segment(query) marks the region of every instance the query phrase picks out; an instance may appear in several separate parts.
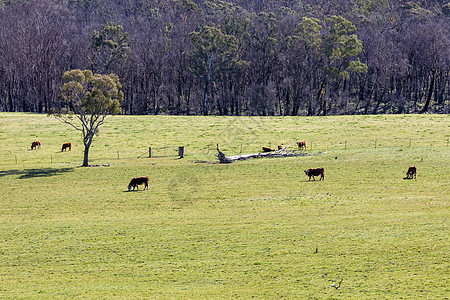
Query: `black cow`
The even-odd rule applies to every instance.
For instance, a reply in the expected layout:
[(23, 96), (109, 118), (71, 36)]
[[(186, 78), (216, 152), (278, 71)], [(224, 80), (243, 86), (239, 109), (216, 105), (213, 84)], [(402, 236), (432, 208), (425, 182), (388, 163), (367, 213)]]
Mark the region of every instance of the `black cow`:
[(407, 173), (406, 174), (406, 178), (408, 179), (412, 179), (414, 177), (416, 179), (417, 168), (414, 166), (410, 166), (408, 169)]
[(134, 191), (135, 188), (139, 189), (138, 186), (144, 184), (144, 190), (147, 188), (148, 191), (148, 177), (146, 176), (142, 176), (144, 177), (139, 177), (133, 178), (130, 182), (128, 186), (128, 191), (130, 191), (132, 187)]
[(311, 168), (304, 171), (307, 176), (309, 177), (309, 182), (312, 176), (315, 181), (315, 176), (320, 176), (319, 182), (321, 180), (324, 180), (324, 168)]
[(66, 150), (68, 148), (70, 152), (71, 150), (71, 143), (69, 142), (65, 143), (63, 143), (61, 150), (61, 152)]

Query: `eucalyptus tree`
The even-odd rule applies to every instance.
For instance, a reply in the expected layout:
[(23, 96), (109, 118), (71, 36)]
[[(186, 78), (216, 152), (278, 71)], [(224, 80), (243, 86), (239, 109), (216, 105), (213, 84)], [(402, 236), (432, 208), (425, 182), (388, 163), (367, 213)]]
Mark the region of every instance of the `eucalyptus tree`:
[(245, 92), (248, 83), (246, 79), (250, 63), (246, 57), (250, 35), (249, 31), (251, 24), (250, 18), (247, 14), (240, 15), (225, 16), (221, 21), (220, 28), (225, 34), (235, 36), (237, 43), (237, 59), (233, 63), (232, 67), (227, 70), (224, 74), (222, 82), (222, 87), (223, 91), (221, 99), (222, 104), (221, 105), (223, 114), (239, 114), (241, 109), (242, 104), (241, 101)]
[[(321, 65), (317, 63), (320, 55), (320, 48), (322, 43), (320, 19), (315, 18), (303, 17), (301, 22), (297, 26), (294, 33), (290, 38), (291, 51), (294, 53), (296, 58), (294, 62), (297, 66), (297, 76), (301, 78), (305, 83), (304, 84), (305, 88), (309, 91), (308, 96), (307, 115), (314, 115), (315, 111), (314, 82), (315, 77), (314, 74), (317, 74), (317, 70)], [(301, 104), (296, 101), (293, 106), (292, 114), (296, 115)]]
[(253, 112), (261, 115), (274, 114), (274, 104), (276, 91), (273, 78), (275, 69), (278, 63), (278, 57), (277, 48), (279, 41), (278, 30), (278, 21), (274, 13), (270, 12), (260, 12), (256, 18), (254, 18), (250, 33), (249, 42), (249, 59), (251, 66), (250, 85), (246, 96), (251, 99), (250, 107)]
[(232, 35), (225, 34), (218, 28), (211, 26), (204, 26), (198, 31), (190, 32), (190, 37), (194, 48), (190, 55), (192, 59), (192, 63), (189, 67), (189, 69), (193, 74), (204, 82), (204, 89), (202, 105), (202, 109), (203, 115), (207, 115), (209, 110), (209, 100), (208, 100), (210, 85), (218, 76), (232, 66), (233, 62), (236, 62), (237, 46), (236, 38)]
[(317, 89), (317, 102), (321, 107), (321, 111), (323, 115), (327, 115), (327, 97), (329, 97), (329, 87), (331, 83), (335, 83), (337, 87), (344, 80), (348, 80), (350, 72), (366, 72), (367, 68), (366, 64), (360, 62), (359, 58), (355, 57), (362, 51), (362, 43), (355, 34), (356, 28), (352, 23), (341, 16), (328, 16), (321, 25), (318, 19), (306, 19), (303, 21), (304, 25), (303, 31), (310, 31), (305, 36), (305, 42), (311, 47), (315, 47), (319, 44), (319, 59), (318, 63), (321, 67), (321, 71), (316, 79)]
[(192, 46), (189, 33), (193, 32), (198, 23), (202, 21), (202, 12), (197, 4), (189, 0), (180, 1), (179, 5), (174, 8), (172, 19), (176, 21), (171, 29), (169, 37), (171, 42), (170, 52), (168, 62), (173, 70), (172, 75), (173, 89), (176, 90), (175, 97), (176, 101), (173, 113), (179, 114), (183, 113), (189, 115), (194, 112), (195, 113), (196, 109), (192, 104), (191, 98), (193, 89), (193, 75), (188, 69), (189, 54), (191, 50)]
[(90, 38), (89, 60), (93, 71), (100, 74), (107, 74), (121, 67), (121, 64), (127, 57), (131, 43), (127, 32), (125, 32), (123, 26), (112, 22), (108, 22), (102, 26), (101, 32), (95, 30), (91, 33)]
[(61, 89), (59, 96), (61, 100), (61, 109), (49, 112), (59, 120), (82, 132), (84, 148), (84, 157), (82, 166), (89, 166), (89, 150), (94, 137), (98, 132), (98, 128), (104, 123), (105, 119), (108, 115), (120, 113), (120, 104), (123, 99), (123, 94), (121, 90), (121, 85), (118, 76), (114, 74), (104, 75), (98, 74), (94, 74), (89, 70), (77, 70), (66, 71), (62, 77), (64, 84)]
[[(324, 84), (325, 92), (329, 81), (335, 82), (338, 86), (342, 80), (348, 80), (350, 72), (367, 72), (367, 65), (361, 62), (356, 56), (362, 51), (363, 46), (355, 33), (357, 28), (352, 23), (341, 16), (331, 16), (325, 19), (325, 23), (328, 29), (327, 33), (323, 38), (323, 49), (325, 57), (323, 71), (324, 69)], [(327, 112), (325, 95), (323, 99), (323, 104), (322, 111), (325, 116)]]

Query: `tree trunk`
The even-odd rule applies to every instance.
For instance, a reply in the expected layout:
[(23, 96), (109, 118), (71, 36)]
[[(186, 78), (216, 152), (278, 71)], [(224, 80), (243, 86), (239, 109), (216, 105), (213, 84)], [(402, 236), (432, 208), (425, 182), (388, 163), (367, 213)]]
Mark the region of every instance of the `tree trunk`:
[(95, 132), (89, 131), (84, 138), (84, 144), (85, 148), (84, 151), (83, 167), (88, 167), (89, 165), (89, 150), (94, 136)]
[(203, 102), (203, 115), (206, 116), (208, 115), (208, 97), (209, 79), (209, 72), (205, 81), (204, 97)]
[(258, 158), (263, 158), (267, 157), (271, 158), (280, 157), (289, 157), (302, 156), (306, 156), (309, 154), (298, 151), (300, 152), (292, 151), (288, 151), (285, 149), (291, 145), (286, 146), (282, 149), (270, 152), (263, 152), (252, 154), (240, 155), (228, 157), (222, 152), (219, 149), (218, 145), (217, 143), (217, 148), (218, 154), (215, 155), (218, 159), (220, 163), (231, 163), (238, 160), (244, 160)]
[(84, 154), (83, 165), (81, 166), (85, 167), (88, 167), (89, 165), (89, 152), (90, 144), (85, 144)]
[(420, 113), (424, 113), (428, 111), (430, 103), (432, 98), (436, 80), (436, 75), (437, 71), (436, 70), (432, 70), (432, 76), (430, 84), (428, 91), (425, 105), (421, 111), (420, 112)]
[(219, 150), (218, 144), (217, 143), (217, 148), (218, 154), (216, 154), (216, 157), (219, 159), (220, 163), (230, 163), (233, 161), (231, 160), (227, 157), (226, 157), (224, 153)]
[(208, 94), (209, 84), (211, 79), (211, 75), (212, 69), (211, 71), (212, 61), (212, 55), (210, 56), (208, 56), (208, 67), (206, 76), (205, 81), (205, 86), (203, 104), (203, 115), (207, 116), (208, 114)]
[(320, 85), (320, 86), (317, 93), (317, 102), (319, 106), (320, 104), (320, 109), (322, 109), (323, 113), (323, 115), (326, 115), (326, 105), (325, 100), (326, 94), (325, 96), (326, 90), (326, 80), (324, 79)]
[[(323, 96), (322, 105), (323, 103), (323, 116), (326, 116), (327, 114), (327, 101), (329, 97), (329, 92), (328, 83), (325, 83), (325, 90)], [(330, 110), (331, 108), (331, 99), (330, 101)]]

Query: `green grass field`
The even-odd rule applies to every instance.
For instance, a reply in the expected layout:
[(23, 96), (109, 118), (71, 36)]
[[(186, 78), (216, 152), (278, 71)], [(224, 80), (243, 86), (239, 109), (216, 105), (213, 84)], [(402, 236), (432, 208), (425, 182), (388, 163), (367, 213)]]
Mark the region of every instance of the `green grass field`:
[[(91, 146), (90, 164), (107, 166), (81, 168), (83, 149), (80, 132), (45, 115), (10, 113), (0, 113), (0, 299), (226, 299), (230, 298), (289, 299), (449, 299), (450, 146), (450, 115), (394, 115), (315, 117), (200, 117), (166, 116), (116, 116), (108, 118)], [(298, 140), (307, 140), (309, 156), (288, 158), (247, 160), (224, 165), (193, 162), (215, 160), (216, 144), (228, 155), (256, 153), (264, 146), (289, 145)], [(150, 191), (125, 192), (131, 177), (150, 176)], [(302, 170), (320, 166), (325, 168), (325, 181), (309, 181)], [(417, 180), (404, 180), (409, 165), (417, 165)], [(72, 151), (60, 153), (61, 143), (72, 141)], [(178, 146), (185, 146), (186, 156), (182, 160), (176, 157)], [(41, 140), (41, 149), (29, 151), (32, 141)], [(154, 157), (147, 158), (148, 147), (152, 147)], [(331, 287), (343, 280), (339, 288)]]

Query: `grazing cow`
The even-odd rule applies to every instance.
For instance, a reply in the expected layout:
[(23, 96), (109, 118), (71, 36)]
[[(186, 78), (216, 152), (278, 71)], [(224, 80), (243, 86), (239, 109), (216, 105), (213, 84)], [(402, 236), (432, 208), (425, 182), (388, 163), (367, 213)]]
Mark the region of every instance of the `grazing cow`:
[(31, 149), (31, 150), (36, 149), (41, 147), (41, 142), (39, 140), (32, 142)]
[(146, 176), (142, 176), (144, 177), (139, 177), (133, 178), (130, 182), (128, 186), (128, 191), (130, 191), (132, 187), (134, 191), (135, 188), (139, 189), (138, 186), (139, 185), (144, 184), (144, 190), (147, 188), (148, 191), (148, 177)]
[(70, 152), (71, 150), (71, 142), (66, 142), (68, 143), (63, 143), (61, 150), (61, 152), (66, 150), (68, 148)]
[(306, 143), (303, 139), (302, 141), (298, 141), (297, 144), (299, 149), (302, 150), (306, 149)]
[(277, 150), (267, 147), (262, 147), (263, 152), (272, 152)]
[(285, 146), (281, 145), (276, 146), (278, 147), (278, 150), (280, 150), (284, 148), (284, 147)]
[(309, 182), (312, 176), (315, 181), (315, 176), (320, 176), (319, 182), (321, 180), (324, 180), (324, 168), (311, 168), (304, 171), (307, 176), (309, 177)]
[(408, 179), (412, 179), (414, 177), (416, 179), (417, 168), (414, 166), (410, 166), (408, 169), (407, 173), (406, 174), (406, 178)]

